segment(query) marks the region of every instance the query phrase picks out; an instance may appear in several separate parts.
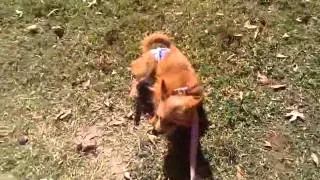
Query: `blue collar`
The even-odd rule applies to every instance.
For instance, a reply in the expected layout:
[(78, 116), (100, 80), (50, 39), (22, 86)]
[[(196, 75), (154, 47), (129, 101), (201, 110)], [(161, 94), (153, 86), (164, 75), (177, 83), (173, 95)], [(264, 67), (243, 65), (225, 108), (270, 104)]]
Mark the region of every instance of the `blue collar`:
[(158, 61), (158, 62), (162, 60), (166, 54), (171, 50), (167, 48), (157, 48), (155, 49), (150, 50), (150, 51), (153, 55), (156, 61)]

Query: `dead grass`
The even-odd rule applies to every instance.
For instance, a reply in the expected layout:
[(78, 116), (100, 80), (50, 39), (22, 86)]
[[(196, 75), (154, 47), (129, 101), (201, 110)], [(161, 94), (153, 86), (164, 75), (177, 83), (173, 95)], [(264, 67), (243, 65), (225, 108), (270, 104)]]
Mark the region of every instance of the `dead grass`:
[[(122, 179), (124, 172), (129, 172), (134, 179), (163, 179), (163, 158), (167, 147), (162, 139), (156, 139), (154, 144), (147, 133), (149, 127), (145, 124), (134, 130), (130, 116), (132, 103), (127, 97), (130, 74), (127, 68), (130, 61), (139, 54), (139, 42), (145, 33), (161, 30), (174, 34), (176, 43), (188, 56), (199, 73), (205, 85), (207, 95), (206, 106), (211, 125), (202, 143), (205, 158), (209, 160), (212, 172), (217, 179), (234, 179), (239, 166), (248, 179), (320, 179), (320, 173), (311, 158), (311, 152), (320, 157), (319, 134), (320, 74), (320, 31), (320, 3), (315, 0), (307, 1), (273, 0), (242, 1), (238, 0), (226, 1), (138, 1), (100, 1), (89, 9), (88, 2), (71, 0), (26, 0), (0, 1), (0, 83), (0, 117), (0, 171), (5, 174), (11, 174), (20, 179), (39, 179), (43, 178), (64, 179)], [(103, 144), (103, 151), (94, 158), (77, 153), (73, 139), (78, 128), (86, 125), (90, 126), (99, 124), (104, 131)], [(288, 85), (285, 90), (275, 92), (268, 87), (259, 85), (257, 78), (258, 72), (263, 73), (274, 82)], [(299, 110), (306, 116), (306, 120), (290, 123), (283, 117), (289, 106), (298, 106)], [(57, 121), (57, 116), (62, 110), (72, 110), (72, 117)], [(279, 141), (269, 139), (270, 132), (280, 133), (286, 139)], [(58, 38), (52, 26), (61, 26), (64, 30), (63, 38)], [(17, 138), (23, 134), (28, 136), (27, 145), (18, 145)], [(248, 29), (243, 26), (247, 20), (259, 29), (256, 39), (254, 36), (256, 29)], [(25, 28), (36, 23), (39, 28), (37, 33), (28, 33)], [(266, 148), (264, 143), (269, 140), (275, 141), (278, 148)], [(24, 14), (20, 17), (15, 10), (21, 10)], [(288, 58), (276, 58), (279, 53)], [(290, 36), (283, 39), (285, 33)], [(90, 79), (90, 84), (83, 84)]]

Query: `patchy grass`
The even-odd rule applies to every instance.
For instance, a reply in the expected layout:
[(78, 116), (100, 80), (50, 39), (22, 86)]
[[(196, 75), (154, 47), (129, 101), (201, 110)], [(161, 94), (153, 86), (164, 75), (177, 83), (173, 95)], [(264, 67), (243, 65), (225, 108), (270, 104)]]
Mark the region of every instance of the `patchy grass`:
[[(152, 143), (147, 133), (148, 126), (144, 124), (134, 130), (130, 117), (132, 103), (127, 97), (130, 74), (127, 68), (130, 61), (139, 55), (139, 42), (145, 34), (158, 30), (166, 31), (173, 35), (177, 44), (191, 60), (201, 77), (207, 92), (206, 107), (211, 124), (208, 132), (202, 140), (204, 155), (208, 159), (214, 176), (219, 179), (233, 179), (239, 166), (249, 179), (320, 179), (320, 171), (311, 158), (311, 153), (315, 153), (320, 159), (320, 125), (319, 121), (320, 97), (320, 1), (261, 0), (251, 1), (232, 0), (228, 1), (191, 0), (167, 1), (133, 1), (125, 0), (97, 1), (99, 4), (88, 7), (88, 2), (72, 0), (13, 0), (0, 2), (0, 80), (1, 84), (0, 105), (1, 118), (0, 125), (0, 171), (5, 174), (11, 174), (21, 179), (39, 179), (43, 178), (64, 179), (122, 179), (124, 170), (130, 172), (134, 179), (163, 179), (163, 156), (166, 149), (165, 143), (161, 138)], [(73, 140), (77, 127), (98, 124), (104, 129), (103, 151), (95, 157), (89, 157), (76, 152)], [(268, 87), (259, 85), (257, 78), (258, 72), (265, 74), (276, 84), (288, 84), (285, 90), (275, 92)], [(290, 123), (283, 117), (289, 106), (298, 106), (300, 112), (304, 113), (306, 120)], [(72, 117), (61, 120), (56, 118), (61, 111), (72, 109)], [(255, 29), (243, 28), (246, 21), (259, 27), (258, 35), (254, 39)], [(63, 36), (59, 39), (52, 29), (53, 26), (61, 26), (64, 30)], [(28, 136), (29, 140), (26, 145), (18, 145), (17, 138), (23, 134)], [(39, 28), (37, 33), (28, 33), (25, 28), (36, 23)], [(277, 147), (272, 149), (265, 147), (265, 140)], [(269, 138), (273, 131), (283, 139)], [(283, 54), (288, 58), (277, 58), (276, 54)], [(24, 12), (20, 18), (16, 9)], [(83, 86), (90, 78), (90, 85)], [(290, 36), (283, 39), (285, 33)]]

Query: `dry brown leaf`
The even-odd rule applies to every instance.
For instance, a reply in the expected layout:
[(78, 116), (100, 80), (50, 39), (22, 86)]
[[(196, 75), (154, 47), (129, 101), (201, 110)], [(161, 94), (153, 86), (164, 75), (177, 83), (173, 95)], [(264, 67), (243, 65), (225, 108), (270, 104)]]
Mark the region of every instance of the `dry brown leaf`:
[(298, 119), (305, 120), (305, 117), (303, 113), (301, 113), (297, 110), (293, 110), (289, 113), (287, 113), (286, 112), (285, 117), (289, 118), (287, 117), (290, 117), (289, 122), (292, 122), (297, 120)]
[(281, 84), (277, 85), (272, 85), (269, 87), (276, 91), (279, 90), (283, 90), (288, 86), (285, 84)]
[(266, 147), (270, 147), (273, 149), (271, 150), (277, 151), (281, 151), (287, 148), (288, 144), (288, 142), (287, 137), (283, 135), (280, 133), (274, 132), (276, 131), (270, 131), (272, 132), (268, 133), (267, 137), (267, 141), (265, 141), (266, 143)]
[(86, 153), (95, 151), (99, 146), (102, 142), (101, 136), (102, 138), (103, 134), (103, 131), (96, 126), (89, 127), (87, 126), (83, 126), (85, 127), (78, 128), (76, 134), (74, 141), (76, 145), (77, 150), (80, 151), (84, 152)]
[(278, 58), (279, 58), (283, 59), (289, 57), (279, 53), (275, 56)]
[(237, 171), (236, 174), (236, 179), (239, 180), (245, 180), (246, 178), (245, 179), (246, 174), (245, 173), (240, 167), (241, 166), (236, 166)]
[(319, 160), (316, 154), (314, 152), (313, 154), (312, 152), (311, 157), (317, 167), (319, 166)]
[(258, 72), (257, 77), (258, 82), (262, 85), (266, 85), (270, 83), (270, 81), (267, 76), (266, 76), (262, 74), (259, 73), (261, 72)]
[(245, 28), (250, 29), (255, 29), (259, 26), (253, 25), (252, 24), (251, 26), (250, 21), (246, 21), (244, 25)]

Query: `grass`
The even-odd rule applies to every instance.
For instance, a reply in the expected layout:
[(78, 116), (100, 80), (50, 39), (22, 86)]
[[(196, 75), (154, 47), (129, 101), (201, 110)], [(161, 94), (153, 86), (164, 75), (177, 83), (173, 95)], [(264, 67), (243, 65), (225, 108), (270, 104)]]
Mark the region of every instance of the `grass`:
[[(248, 179), (320, 179), (320, 171), (311, 158), (311, 153), (315, 153), (320, 159), (320, 125), (319, 121), (320, 87), (320, 3), (316, 1), (266, 0), (246, 1), (241, 0), (219, 1), (197, 0), (157, 1), (123, 0), (97, 1), (98, 4), (88, 8), (88, 2), (72, 0), (13, 0), (0, 2), (0, 80), (1, 84), (0, 105), (1, 118), (0, 123), (0, 171), (4, 174), (10, 174), (20, 179), (122, 179), (124, 171), (128, 171), (134, 179), (163, 179), (163, 156), (166, 150), (165, 140), (157, 138), (153, 144), (147, 133), (149, 126), (145, 123), (135, 130), (128, 114), (132, 109), (132, 101), (127, 97), (130, 72), (127, 68), (131, 60), (139, 56), (139, 42), (145, 34), (159, 30), (172, 34), (178, 47), (188, 56), (203, 81), (206, 91), (206, 107), (211, 124), (208, 132), (202, 140), (202, 144), (205, 156), (209, 161), (214, 176), (219, 179), (234, 179), (237, 173), (237, 166), (241, 167)], [(73, 140), (76, 129), (85, 125), (89, 126), (98, 124), (104, 129), (103, 144), (103, 151), (95, 157), (89, 157), (77, 152)], [(282, 134), (286, 140), (284, 147), (277, 150), (265, 148), (264, 144), (271, 131)], [(276, 92), (265, 86), (258, 85), (257, 77), (258, 72), (265, 74), (277, 84), (285, 83), (289, 86), (284, 90)], [(289, 123), (284, 117), (287, 108), (294, 105), (298, 106), (300, 111), (306, 116), (306, 120)], [(72, 110), (71, 118), (57, 121), (56, 116), (62, 111), (68, 109)], [(254, 31), (243, 27), (248, 20), (259, 28), (258, 37), (254, 38)], [(53, 26), (62, 26), (65, 34), (59, 39), (52, 29)], [(28, 135), (29, 140), (26, 145), (18, 145), (17, 138), (22, 134)], [(25, 28), (36, 23), (40, 30), (36, 33), (28, 33)], [(89, 89), (83, 89), (83, 83), (90, 79)], [(282, 59), (275, 57), (279, 53), (288, 57)], [(20, 18), (15, 10), (21, 10), (24, 14)], [(289, 34), (289, 38), (281, 38), (285, 33)], [(243, 98), (239, 98), (242, 92)]]

